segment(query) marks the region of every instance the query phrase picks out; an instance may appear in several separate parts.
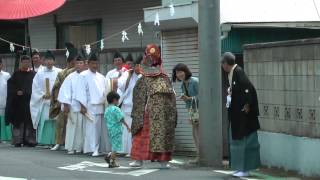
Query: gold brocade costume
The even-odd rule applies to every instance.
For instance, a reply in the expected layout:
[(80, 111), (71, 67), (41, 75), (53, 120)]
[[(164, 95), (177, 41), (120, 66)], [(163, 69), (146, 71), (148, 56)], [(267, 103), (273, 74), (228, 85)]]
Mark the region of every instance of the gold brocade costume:
[(144, 117), (146, 110), (149, 114), (150, 130), (150, 152), (172, 152), (174, 146), (175, 130), (177, 119), (176, 100), (174, 92), (172, 86), (168, 77), (162, 74), (158, 76), (148, 77), (144, 76), (138, 80), (133, 93), (133, 105), (132, 116), (133, 120), (132, 127), (132, 134), (134, 135), (142, 129), (144, 125)]
[(55, 119), (57, 120), (56, 125), (56, 144), (64, 144), (65, 131), (66, 125), (66, 118), (64, 114), (61, 110), (61, 104), (57, 101), (60, 88), (63, 82), (68, 75), (75, 71), (75, 68), (67, 68), (58, 73), (58, 74), (54, 84), (53, 87), (51, 94), (52, 94), (51, 99), (49, 114), (50, 119)]

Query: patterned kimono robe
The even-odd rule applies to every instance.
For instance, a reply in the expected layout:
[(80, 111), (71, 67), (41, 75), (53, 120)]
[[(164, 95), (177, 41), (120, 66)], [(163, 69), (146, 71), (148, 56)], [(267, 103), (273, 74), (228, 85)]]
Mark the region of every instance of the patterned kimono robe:
[(133, 120), (132, 124), (133, 146), (131, 155), (134, 160), (154, 160), (167, 161), (171, 160), (171, 154), (174, 149), (174, 144), (175, 130), (177, 118), (176, 101), (174, 91), (169, 79), (166, 75), (162, 74), (158, 76), (152, 77), (143, 76), (138, 80), (133, 92), (133, 105), (132, 116)]
[(55, 136), (56, 134), (55, 141), (56, 139), (56, 144), (62, 144), (64, 143), (65, 135), (66, 122), (66, 118), (62, 112), (61, 109), (61, 104), (57, 101), (60, 88), (63, 82), (68, 75), (75, 71), (75, 68), (66, 68), (59, 72), (56, 79), (52, 89), (50, 104), (49, 117), (51, 119), (55, 119), (57, 120), (56, 125), (56, 129)]

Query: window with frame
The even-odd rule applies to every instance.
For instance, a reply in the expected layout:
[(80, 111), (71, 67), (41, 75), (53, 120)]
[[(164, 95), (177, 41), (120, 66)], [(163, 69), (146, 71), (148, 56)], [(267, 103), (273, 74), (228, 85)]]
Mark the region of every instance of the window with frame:
[(99, 19), (97, 20), (89, 20), (85, 21), (77, 22), (59, 23), (57, 26), (57, 48), (65, 48), (65, 43), (67, 42), (71, 42), (76, 46), (74, 47), (80, 48), (82, 45), (100, 40), (102, 37), (101, 20)]

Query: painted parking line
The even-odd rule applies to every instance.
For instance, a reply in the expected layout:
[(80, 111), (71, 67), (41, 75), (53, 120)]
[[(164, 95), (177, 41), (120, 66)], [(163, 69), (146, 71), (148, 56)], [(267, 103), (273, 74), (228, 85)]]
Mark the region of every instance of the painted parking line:
[(72, 171), (81, 171), (98, 173), (107, 174), (121, 175), (134, 176), (140, 176), (152, 173), (157, 171), (160, 169), (142, 169), (129, 167), (121, 166), (118, 168), (111, 169), (109, 168), (107, 163), (96, 163), (88, 161), (84, 161), (79, 163), (62, 167), (57, 167), (60, 169)]
[(28, 180), (24, 178), (22, 178), (8, 177), (0, 176), (0, 180)]

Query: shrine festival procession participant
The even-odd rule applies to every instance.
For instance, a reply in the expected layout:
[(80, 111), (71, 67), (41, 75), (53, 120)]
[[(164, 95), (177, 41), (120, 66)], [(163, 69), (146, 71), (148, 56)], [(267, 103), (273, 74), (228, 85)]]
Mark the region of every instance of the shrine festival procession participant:
[[(125, 72), (123, 74), (118, 80), (118, 91), (117, 91), (120, 96), (120, 107), (125, 117), (125, 121), (131, 128), (132, 120), (131, 115), (133, 103), (132, 101), (133, 91), (137, 81), (141, 76), (141, 69), (140, 64), (142, 60), (143, 56), (139, 56), (133, 63), (132, 68)], [(131, 153), (132, 143), (132, 136), (130, 131), (129, 133), (125, 127), (124, 127), (123, 131), (122, 142), (122, 148), (123, 148), (121, 152), (126, 154), (127, 157), (129, 157)]]
[(151, 44), (147, 46), (142, 64), (143, 75), (137, 82), (134, 88), (133, 93), (132, 126), (131, 126), (133, 138), (131, 157), (134, 161), (129, 166), (138, 167), (142, 166), (144, 160), (160, 161), (161, 168), (170, 168), (169, 162), (172, 157), (175, 135), (175, 129), (177, 121), (176, 98), (172, 85), (168, 76), (163, 71), (162, 66), (162, 62), (160, 54), (160, 49), (155, 44)]
[(20, 59), (20, 67), (17, 71), (16, 70), (8, 81), (7, 86), (7, 103), (5, 113), (6, 123), (9, 123), (13, 125), (12, 140), (12, 144), (16, 147), (26, 146), (33, 147), (36, 145), (36, 132), (33, 127), (30, 111), (30, 103), (32, 88), (32, 84), (35, 73), (31, 68), (30, 70), (31, 61), (30, 57), (24, 54)]
[(117, 91), (117, 79), (121, 77), (122, 73), (126, 70), (124, 67), (125, 63), (124, 59), (120, 52), (115, 52), (113, 59), (113, 64), (115, 67), (115, 68), (109, 71), (106, 76), (106, 80), (111, 82), (108, 82), (111, 86), (110, 90)]
[(81, 73), (82, 79), (80, 83), (76, 94), (76, 98), (81, 104), (81, 112), (86, 116), (85, 127), (84, 149), (84, 153), (92, 153), (92, 156), (98, 156), (102, 153), (107, 153), (111, 151), (109, 140), (106, 127), (103, 120), (105, 99), (106, 99), (106, 78), (102, 74), (98, 72), (98, 58), (96, 54), (92, 53), (88, 60), (88, 65), (89, 69)]
[(231, 52), (226, 52), (222, 58), (222, 66), (224, 71), (228, 73), (228, 80), (230, 87), (227, 94), (231, 94), (231, 103), (227, 104), (228, 108), (228, 118), (230, 122), (229, 133), (230, 131), (230, 158), (231, 168), (236, 171), (233, 175), (237, 177), (244, 177), (249, 176), (249, 171), (254, 170), (260, 167), (260, 143), (259, 145), (257, 130), (261, 128), (258, 119), (259, 113), (258, 100), (256, 90), (241, 67), (235, 64), (235, 57)]
[(111, 142), (112, 148), (112, 152), (111, 152), (105, 156), (105, 161), (109, 164), (109, 168), (114, 168), (119, 166), (116, 161), (116, 153), (122, 151), (122, 138), (123, 128), (122, 126), (124, 125), (127, 131), (130, 132), (130, 128), (124, 119), (124, 115), (120, 108), (118, 106), (120, 97), (116, 92), (112, 91), (107, 95), (107, 99), (109, 106), (106, 108), (104, 116), (105, 123), (107, 127), (108, 131), (108, 134)]
[(70, 43), (66, 43), (67, 51), (68, 49), (69, 54), (67, 58), (67, 67), (58, 73), (56, 80), (52, 89), (50, 106), (49, 117), (51, 119), (56, 119), (55, 141), (55, 146), (50, 150), (59, 150), (61, 144), (62, 146), (65, 142), (65, 135), (67, 119), (64, 112), (61, 109), (61, 104), (57, 101), (60, 88), (63, 82), (68, 75), (75, 71), (74, 67), (76, 59), (78, 55), (78, 52), (74, 45)]
[(10, 77), (10, 74), (7, 72), (3, 71), (3, 66), (4, 68), (3, 62), (1, 56), (0, 58), (0, 98), (0, 142), (3, 141), (11, 141), (12, 135), (11, 126), (7, 125), (6, 126), (5, 120), (5, 116), (4, 118), (5, 112), (6, 103), (7, 97), (7, 82)]
[(37, 72), (38, 72), (44, 68), (42, 59), (41, 60), (40, 52), (37, 51), (39, 50), (33, 50), (31, 57), (34, 67), (34, 71)]
[(51, 93), (52, 88), (57, 76), (61, 69), (54, 66), (55, 58), (53, 54), (48, 50), (45, 55), (44, 60), (45, 66), (37, 72), (33, 80), (30, 106), (32, 122), (33, 122), (33, 126), (37, 133), (37, 143), (41, 145), (55, 145), (55, 130), (56, 122), (54, 119), (50, 119), (49, 116), (50, 103)]
[(84, 56), (78, 55), (76, 63), (76, 71), (70, 74), (64, 81), (60, 89), (58, 97), (58, 101), (62, 104), (62, 110), (68, 118), (66, 129), (65, 149), (67, 150), (69, 154), (79, 153), (83, 151), (84, 133), (84, 122), (85, 120), (83, 115), (81, 112), (81, 107), (80, 102), (76, 100), (76, 96), (78, 89), (77, 89), (82, 79), (80, 73), (86, 69)]

